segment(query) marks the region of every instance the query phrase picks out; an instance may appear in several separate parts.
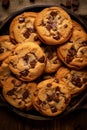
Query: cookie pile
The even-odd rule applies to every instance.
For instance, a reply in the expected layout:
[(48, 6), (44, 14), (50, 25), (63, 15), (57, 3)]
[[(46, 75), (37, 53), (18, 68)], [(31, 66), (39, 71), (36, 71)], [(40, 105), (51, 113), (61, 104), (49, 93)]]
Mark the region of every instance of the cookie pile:
[(48, 7), (37, 13), (35, 12), (25, 12), (15, 17), (12, 21), (9, 28), (9, 34), (7, 35), (0, 36), (0, 85), (2, 88), (2, 93), (7, 102), (13, 106), (21, 110), (27, 111), (33, 108), (39, 112), (43, 115), (50, 116), (56, 116), (63, 112), (66, 109), (70, 102), (72, 97), (76, 96), (84, 90), (87, 86), (87, 72), (86, 68), (87, 64), (87, 36), (85, 31), (81, 25), (72, 19), (66, 11), (59, 7)]

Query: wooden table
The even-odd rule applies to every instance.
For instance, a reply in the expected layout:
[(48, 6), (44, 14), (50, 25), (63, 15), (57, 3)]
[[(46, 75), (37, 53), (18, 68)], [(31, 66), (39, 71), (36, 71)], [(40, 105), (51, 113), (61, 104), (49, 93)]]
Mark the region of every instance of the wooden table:
[[(76, 111), (70, 114), (66, 117), (60, 118), (61, 119), (56, 119), (49, 121), (37, 121), (23, 118), (11, 112), (5, 108), (4, 107), (0, 107), (0, 130), (31, 130), (87, 130), (87, 110), (81, 111)], [(1, 7), (1, 0), (0, 1), (0, 21), (2, 21), (6, 18), (12, 13), (25, 7), (29, 6), (33, 4), (58, 4), (59, 6), (60, 2), (64, 2), (64, 0), (37, 0), (34, 2), (33, 3), (28, 0), (10, 0), (10, 5), (8, 9), (6, 10)], [(83, 0), (80, 0), (80, 5), (79, 9), (75, 13), (83, 15), (87, 15), (87, 0), (81, 1)]]

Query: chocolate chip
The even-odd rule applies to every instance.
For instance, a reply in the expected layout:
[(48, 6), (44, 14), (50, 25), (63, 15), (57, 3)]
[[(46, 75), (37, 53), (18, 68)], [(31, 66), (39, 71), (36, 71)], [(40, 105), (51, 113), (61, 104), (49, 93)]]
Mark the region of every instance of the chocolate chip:
[(67, 28), (69, 26), (66, 24), (65, 23), (64, 28)]
[(53, 99), (52, 95), (47, 95), (47, 99), (45, 99), (49, 102), (51, 102)]
[(18, 104), (19, 105), (23, 104), (22, 103), (21, 100)]
[(53, 34), (53, 38), (56, 40), (59, 40), (60, 39), (60, 35), (58, 31), (54, 36)]
[(36, 35), (34, 38), (34, 41), (38, 41), (39, 39)]
[(14, 93), (16, 90), (16, 88), (13, 88), (13, 89), (7, 92), (7, 95), (11, 96), (15, 94)]
[(59, 94), (58, 93), (54, 93), (52, 96), (54, 101), (58, 103), (59, 101)]
[(71, 62), (76, 55), (77, 52), (74, 46), (70, 46), (72, 47), (68, 50), (67, 58), (66, 56), (66, 62), (69, 63)]
[(56, 17), (58, 13), (59, 12), (53, 11), (51, 13), (50, 11), (50, 15), (53, 17)]
[(40, 61), (38, 62), (44, 63), (45, 59), (45, 56), (43, 56), (37, 60)]
[(59, 81), (56, 77), (54, 80), (54, 82), (59, 83)]
[(37, 102), (38, 105), (42, 104), (42, 102), (39, 98)]
[(46, 28), (49, 32), (52, 28), (52, 25), (51, 24), (47, 24), (46, 27)]
[(30, 33), (34, 33), (35, 31), (35, 29), (30, 27), (31, 28), (27, 28), (28, 32)]
[(25, 18), (24, 17), (20, 17), (18, 18), (19, 22), (20, 23), (21, 23), (25, 22)]
[(48, 82), (47, 87), (51, 87), (52, 85), (53, 84), (49, 83)]
[(34, 60), (30, 62), (31, 68), (34, 68), (37, 62), (35, 61), (37, 60)]
[(30, 34), (30, 33), (27, 28), (26, 30), (23, 34), (23, 35), (27, 40), (29, 38)]
[(27, 64), (29, 60), (29, 55), (27, 54), (23, 57), (24, 61), (26, 61)]
[(83, 46), (87, 46), (87, 41), (85, 41), (83, 42), (82, 43)]
[(26, 69), (22, 71), (21, 70), (20, 74), (25, 77), (26, 76), (28, 75), (29, 71)]
[(11, 80), (12, 84), (14, 84), (15, 86), (16, 81), (17, 80), (13, 79)]
[(27, 88), (23, 94), (23, 100), (27, 98), (29, 95), (29, 90), (28, 92)]
[(0, 47), (0, 53), (1, 55), (4, 51), (4, 48)]
[(17, 41), (15, 39), (11, 38), (11, 42), (15, 45), (17, 44)]
[(57, 108), (54, 106), (50, 106), (50, 108), (52, 112), (53, 113), (57, 112)]
[(44, 20), (42, 20), (40, 26), (45, 26), (47, 24), (45, 24)]
[(81, 80), (79, 76), (75, 74), (72, 74), (71, 81), (72, 84), (78, 87), (81, 87), (82, 85), (82, 84)]

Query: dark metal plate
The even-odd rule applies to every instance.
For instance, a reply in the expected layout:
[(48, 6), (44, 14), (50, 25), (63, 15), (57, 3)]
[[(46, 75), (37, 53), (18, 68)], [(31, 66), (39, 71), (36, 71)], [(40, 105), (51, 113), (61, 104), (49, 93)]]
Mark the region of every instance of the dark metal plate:
[[(9, 110), (22, 117), (24, 117), (28, 119), (39, 120), (52, 120), (58, 118), (63, 117), (67, 115), (75, 110), (80, 110), (81, 108), (86, 109), (87, 109), (87, 107), (82, 107), (84, 106), (82, 105), (84, 101), (85, 103), (85, 101), (87, 98), (87, 90), (86, 90), (79, 95), (79, 96), (72, 99), (69, 105), (65, 111), (59, 115), (55, 117), (47, 117), (43, 116), (38, 112), (33, 109), (27, 112), (23, 111), (21, 111), (15, 108), (9, 104), (5, 101), (1, 92), (1, 89), (0, 92), (0, 106), (4, 106), (8, 108)], [(6, 19), (3, 22), (3, 23), (0, 28), (0, 35), (9, 34), (9, 28), (10, 24), (14, 17), (24, 12), (32, 11), (34, 12), (38, 12), (47, 7), (56, 6), (58, 5), (32, 5), (34, 6), (30, 6), (20, 10), (16, 12), (15, 12)], [(84, 20), (80, 19), (82, 18), (78, 16), (69, 10), (65, 8), (62, 9), (66, 10), (71, 17), (73, 19), (80, 23), (84, 28), (86, 31), (87, 33), (87, 24), (85, 24)]]

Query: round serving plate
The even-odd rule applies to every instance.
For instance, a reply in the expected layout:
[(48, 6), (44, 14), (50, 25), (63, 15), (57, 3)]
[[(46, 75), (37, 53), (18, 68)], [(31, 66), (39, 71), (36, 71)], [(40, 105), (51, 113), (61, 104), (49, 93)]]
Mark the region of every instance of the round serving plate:
[[(18, 109), (17, 109), (6, 102), (4, 98), (3, 97), (1, 90), (2, 91), (1, 89), (0, 92), (0, 99), (1, 101), (0, 106), (4, 106), (8, 108), (9, 110), (18, 115), (22, 117), (24, 117), (28, 119), (39, 120), (51, 120), (66, 116), (67, 115), (75, 110), (78, 110), (83, 107), (82, 106), (81, 104), (87, 99), (87, 90), (83, 91), (79, 96), (73, 98), (70, 103), (66, 110), (59, 115), (54, 117), (49, 117), (41, 115), (40, 113), (33, 109), (26, 112), (27, 111), (22, 111)], [(9, 33), (9, 28), (10, 24), (14, 17), (24, 12), (38, 12), (44, 9), (45, 8), (54, 6), (58, 6), (59, 5), (54, 5), (50, 4), (52, 5), (33, 5), (22, 9), (13, 13), (3, 21), (2, 25), (0, 27), (0, 35), (10, 34)], [(81, 18), (77, 15), (69, 10), (65, 8), (63, 8), (70, 16), (70, 17), (76, 21), (81, 24), (86, 31), (87, 33), (87, 26)]]

